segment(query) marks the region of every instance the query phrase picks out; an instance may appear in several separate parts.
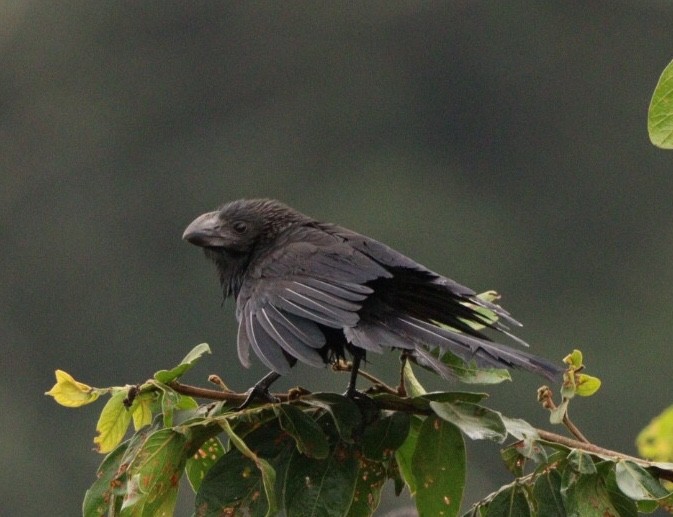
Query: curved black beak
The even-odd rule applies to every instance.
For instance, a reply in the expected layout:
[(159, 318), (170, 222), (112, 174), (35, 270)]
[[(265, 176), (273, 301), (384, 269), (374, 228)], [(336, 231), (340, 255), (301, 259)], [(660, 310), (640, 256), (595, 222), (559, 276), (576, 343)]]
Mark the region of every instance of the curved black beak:
[(194, 245), (206, 248), (213, 247), (221, 247), (225, 245), (225, 239), (221, 232), (221, 224), (218, 216), (219, 212), (216, 211), (203, 214), (190, 223), (184, 232), (182, 238)]

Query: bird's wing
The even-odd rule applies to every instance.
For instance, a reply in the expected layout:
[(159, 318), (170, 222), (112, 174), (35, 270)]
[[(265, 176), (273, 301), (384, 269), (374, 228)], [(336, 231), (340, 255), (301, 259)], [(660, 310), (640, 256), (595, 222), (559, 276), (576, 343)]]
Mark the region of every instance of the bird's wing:
[(392, 275), (378, 263), (342, 241), (317, 229), (303, 228), (300, 234), (275, 244), (274, 248), (257, 257), (247, 274), (237, 301), (237, 313), (239, 321), (238, 348), (239, 358), (245, 366), (249, 366), (249, 349), (251, 348), (264, 364), (281, 375), (287, 373), (294, 358), (313, 366), (324, 366), (325, 360), (319, 351), (325, 344), (325, 337), (318, 325), (340, 329), (354, 327), (359, 321), (358, 311), (373, 289), (363, 284), (373, 279)]
[[(366, 236), (333, 224), (322, 224), (325, 231), (341, 238), (352, 247), (383, 266), (392, 273), (395, 278), (408, 283), (403, 290), (411, 296), (417, 295), (427, 300), (428, 296), (439, 295), (440, 300), (458, 301), (462, 304), (469, 302), (468, 306), (445, 308), (445, 314), (454, 315), (462, 314), (465, 319), (472, 319), (477, 323), (492, 327), (504, 333), (526, 347), (527, 344), (508, 332), (508, 325), (515, 326), (522, 326), (504, 309), (498, 305), (477, 297), (475, 291), (449, 278), (439, 274), (429, 269), (410, 258), (384, 244)], [(487, 322), (474, 310), (474, 306), (483, 307), (493, 312), (498, 317), (493, 321)]]

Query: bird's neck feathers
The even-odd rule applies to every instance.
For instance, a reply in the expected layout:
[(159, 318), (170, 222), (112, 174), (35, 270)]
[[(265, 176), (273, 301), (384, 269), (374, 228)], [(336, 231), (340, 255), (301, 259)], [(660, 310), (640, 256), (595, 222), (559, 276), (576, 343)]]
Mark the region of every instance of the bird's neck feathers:
[(216, 264), (223, 293), (225, 299), (231, 296), (237, 297), (243, 281), (246, 269), (251, 257), (251, 254), (238, 253), (220, 250), (216, 251), (206, 248), (205, 251), (206, 256)]

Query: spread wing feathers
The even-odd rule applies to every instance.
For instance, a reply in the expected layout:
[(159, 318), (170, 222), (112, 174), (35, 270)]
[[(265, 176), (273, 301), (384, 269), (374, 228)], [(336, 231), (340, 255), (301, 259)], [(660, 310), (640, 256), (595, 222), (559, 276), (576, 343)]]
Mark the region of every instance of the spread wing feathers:
[(264, 290), (256, 292), (256, 296), (249, 298), (243, 310), (239, 325), (238, 346), (239, 358), (246, 367), (250, 364), (249, 357), (250, 347), (266, 366), (283, 375), (287, 373), (294, 359), (316, 367), (323, 367), (326, 361), (320, 351), (327, 341), (318, 325), (339, 329), (355, 326), (359, 320), (358, 312), (371, 289), (365, 286), (346, 281), (338, 283), (309, 277), (297, 276), (282, 280), (276, 279), (266, 285)]
[(519, 367), (554, 380), (560, 371), (557, 366), (552, 363), (522, 351), (478, 337), (462, 333), (458, 333), (436, 326), (431, 323), (409, 316), (397, 316), (390, 319), (387, 323), (388, 328), (412, 341), (415, 345), (415, 351), (443, 376), (442, 368), (436, 368), (433, 363), (440, 363), (432, 355), (427, 353), (427, 349), (439, 348), (451, 352), (466, 361), (474, 360), (481, 365), (512, 368)]
[(249, 349), (251, 348), (264, 364), (280, 374), (285, 374), (296, 359), (313, 366), (323, 366), (326, 360), (322, 354), (326, 339), (318, 325), (341, 330), (356, 326), (360, 319), (359, 311), (373, 289), (363, 284), (372, 279), (393, 275), (375, 261), (335, 238), (314, 229), (304, 229), (303, 239), (313, 240), (285, 244), (282, 250), (267, 256), (248, 284), (244, 284), (237, 300), (239, 321), (238, 352), (242, 364), (249, 365)]

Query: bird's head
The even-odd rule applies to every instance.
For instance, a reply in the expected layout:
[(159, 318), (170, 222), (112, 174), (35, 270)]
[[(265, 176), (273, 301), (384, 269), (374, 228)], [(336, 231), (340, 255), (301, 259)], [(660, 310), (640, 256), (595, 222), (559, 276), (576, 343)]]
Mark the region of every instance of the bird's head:
[(197, 246), (204, 248), (207, 257), (215, 262), (219, 270), (221, 282), (225, 291), (225, 296), (237, 292), (244, 273), (252, 254), (259, 245), (271, 242), (285, 229), (293, 224), (309, 219), (278, 201), (266, 199), (254, 199), (252, 200), (240, 200), (227, 203), (217, 210), (203, 214), (195, 219), (184, 231), (183, 239)]

